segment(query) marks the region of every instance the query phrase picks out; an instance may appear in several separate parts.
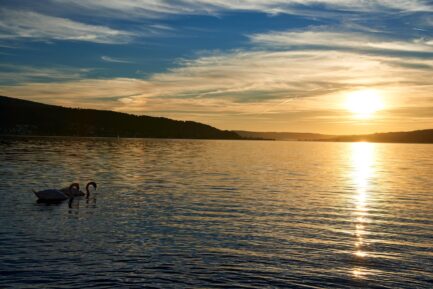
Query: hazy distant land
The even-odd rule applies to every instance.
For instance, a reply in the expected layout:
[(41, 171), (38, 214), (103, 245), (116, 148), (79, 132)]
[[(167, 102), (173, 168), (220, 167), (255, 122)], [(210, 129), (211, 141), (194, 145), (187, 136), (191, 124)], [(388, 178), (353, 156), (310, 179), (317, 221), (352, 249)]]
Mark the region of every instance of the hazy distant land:
[(424, 130), (420, 130), (405, 132), (399, 132), (379, 133), (363, 135), (354, 135), (340, 136), (323, 139), (319, 139), (319, 141), (345, 142), (358, 142), (362, 141), (369, 142), (399, 143), (433, 143), (433, 129), (428, 129)]
[(433, 143), (433, 129), (427, 129), (425, 130), (420, 130), (405, 132), (396, 132), (380, 133), (360, 135), (342, 135), (338, 136), (313, 133), (280, 132), (262, 132), (240, 131), (235, 131), (242, 137), (249, 138), (281, 140), (286, 141), (317, 141), (340, 142), (373, 142), (396, 143)]
[(205, 124), (191, 121), (181, 121), (160, 117), (140, 116), (110, 111), (87, 109), (68, 108), (2, 96), (0, 96), (0, 135), (29, 135), (52, 136), (82, 136), (115, 137), (160, 138), (209, 139), (251, 139), (274, 140), (309, 141), (352, 142), (364, 141), (373, 142), (418, 143), (433, 143), (433, 129), (420, 130), (407, 132), (378, 133), (365, 135), (352, 135), (340, 136), (312, 133), (282, 132), (268, 132), (234, 131), (221, 130)]
[(331, 138), (337, 136), (331, 135), (320, 134), (314, 133), (308, 133), (286, 132), (262, 132), (242, 131), (234, 131), (242, 137), (247, 138), (269, 139), (276, 140), (288, 140), (292, 141), (307, 140), (313, 140), (326, 139)]

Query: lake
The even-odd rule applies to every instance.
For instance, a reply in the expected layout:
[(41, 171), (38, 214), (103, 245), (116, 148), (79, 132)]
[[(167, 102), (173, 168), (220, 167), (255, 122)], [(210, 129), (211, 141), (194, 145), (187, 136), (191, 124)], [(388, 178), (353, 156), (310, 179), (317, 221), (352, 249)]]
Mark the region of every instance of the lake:
[[(334, 143), (308, 142), (175, 140), (80, 138), (3, 138), (0, 143), (0, 288), (7, 288), (153, 288), (431, 288), (433, 284), (433, 145), (410, 144)], [(89, 200), (76, 198), (69, 209), (68, 202), (52, 205), (38, 203), (31, 189), (61, 188), (77, 180), (83, 186), (90, 180), (96, 181), (99, 187)]]

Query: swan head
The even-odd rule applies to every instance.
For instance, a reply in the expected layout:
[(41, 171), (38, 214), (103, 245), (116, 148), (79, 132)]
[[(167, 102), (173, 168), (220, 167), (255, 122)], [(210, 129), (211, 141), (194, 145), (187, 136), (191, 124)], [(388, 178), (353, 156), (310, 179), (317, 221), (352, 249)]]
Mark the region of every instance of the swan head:
[(92, 182), (87, 183), (86, 188), (87, 190), (89, 186), (93, 186), (96, 191), (97, 187), (97, 184), (95, 182), (91, 181)]
[(75, 189), (77, 191), (79, 191), (79, 184), (77, 183), (72, 183), (69, 187), (69, 192), (71, 192)]

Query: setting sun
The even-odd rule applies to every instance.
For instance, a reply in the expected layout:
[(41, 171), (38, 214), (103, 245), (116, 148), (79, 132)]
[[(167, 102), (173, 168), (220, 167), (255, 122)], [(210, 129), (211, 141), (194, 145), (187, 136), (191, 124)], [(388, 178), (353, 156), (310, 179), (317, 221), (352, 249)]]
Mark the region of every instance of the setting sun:
[(0, 273), (0, 287), (20, 288), (147, 287), (162, 288), (261, 287), (296, 288), (404, 288), (433, 289), (433, 73), (433, 0), (37, 0), (0, 1)]
[(346, 99), (345, 104), (346, 109), (353, 113), (355, 117), (360, 118), (369, 118), (376, 112), (383, 109), (383, 103), (380, 94), (375, 90), (360, 90), (351, 93), (347, 95)]

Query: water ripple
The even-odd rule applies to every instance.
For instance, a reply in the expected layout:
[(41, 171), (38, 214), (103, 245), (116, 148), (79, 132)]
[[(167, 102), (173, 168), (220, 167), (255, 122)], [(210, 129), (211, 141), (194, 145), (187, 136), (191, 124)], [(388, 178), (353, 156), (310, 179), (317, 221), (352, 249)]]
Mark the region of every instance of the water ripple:
[[(431, 145), (347, 143), (324, 143), (241, 141), (216, 141), (62, 138), (2, 138), (0, 142), (0, 192), (3, 197), (0, 206), (0, 288), (264, 288), (431, 288), (433, 281), (433, 178), (433, 158)], [(85, 183), (89, 180), (98, 181), (98, 191), (89, 200), (75, 199), (71, 209), (67, 204), (49, 205), (36, 203), (31, 190), (62, 187), (74, 181)]]

